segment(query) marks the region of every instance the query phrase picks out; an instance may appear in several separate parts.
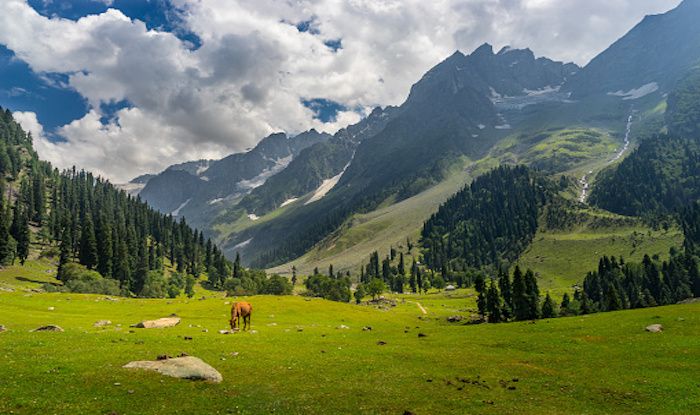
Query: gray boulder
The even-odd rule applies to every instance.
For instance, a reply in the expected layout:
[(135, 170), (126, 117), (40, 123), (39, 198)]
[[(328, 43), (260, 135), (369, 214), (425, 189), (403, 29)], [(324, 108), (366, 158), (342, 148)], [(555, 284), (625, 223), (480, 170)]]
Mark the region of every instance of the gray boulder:
[(138, 328), (164, 328), (171, 327), (175, 326), (179, 324), (181, 320), (179, 317), (165, 317), (167, 318), (162, 318), (155, 320), (149, 320), (143, 321), (131, 326)]
[(654, 333), (658, 333), (663, 332), (663, 326), (660, 324), (654, 324), (649, 326), (648, 326), (644, 329), (648, 332)]
[(49, 325), (45, 326), (42, 326), (31, 331), (36, 332), (47, 331), (52, 332), (64, 332), (64, 331), (60, 326), (54, 325)]
[(163, 375), (182, 379), (207, 381), (216, 383), (220, 383), (223, 379), (221, 374), (215, 369), (200, 359), (192, 356), (181, 357), (152, 361), (133, 361), (123, 366), (124, 368), (149, 370), (157, 372)]

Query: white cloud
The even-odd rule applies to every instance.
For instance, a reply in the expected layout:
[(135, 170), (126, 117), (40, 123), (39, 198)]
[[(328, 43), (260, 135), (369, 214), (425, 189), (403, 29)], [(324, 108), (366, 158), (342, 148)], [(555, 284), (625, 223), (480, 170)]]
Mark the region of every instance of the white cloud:
[[(69, 73), (69, 85), (86, 98), (93, 109), (85, 116), (59, 129), (66, 142), (36, 145), (40, 154), (63, 168), (75, 164), (121, 181), (145, 172), (157, 171), (170, 164), (192, 159), (218, 157), (247, 148), (271, 131), (299, 132), (313, 127), (330, 132), (360, 119), (354, 111), (341, 112), (334, 123), (324, 124), (313, 118), (313, 112), (302, 105), (301, 98), (328, 98), (353, 109), (402, 103), (412, 85), (424, 72), (457, 49), (468, 52), (485, 41), (501, 46), (531, 47), (539, 55), (583, 64), (632, 27), (644, 14), (663, 12), (675, 6), (680, 0), (587, 0), (434, 0), (300, 0), (293, 2), (278, 0), (172, 0), (183, 11), (183, 24), (202, 39), (202, 47), (194, 51), (172, 34), (151, 30), (114, 9), (75, 21), (40, 16), (23, 0), (0, 1), (0, 41), (39, 73)], [(100, 104), (128, 100), (134, 107), (120, 110), (109, 125), (100, 123)], [(291, 23), (312, 19), (320, 34), (300, 33)], [(342, 48), (335, 54), (323, 41), (342, 39)], [(22, 113), (25, 123), (36, 122), (28, 113)]]

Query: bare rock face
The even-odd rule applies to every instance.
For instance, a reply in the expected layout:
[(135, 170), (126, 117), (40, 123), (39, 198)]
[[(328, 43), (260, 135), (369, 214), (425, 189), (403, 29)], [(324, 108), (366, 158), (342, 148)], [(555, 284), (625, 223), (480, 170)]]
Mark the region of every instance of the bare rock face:
[(167, 318), (162, 318), (155, 320), (149, 320), (143, 321), (131, 326), (138, 328), (164, 328), (171, 327), (175, 326), (179, 324), (181, 320), (179, 317), (165, 317)]
[(644, 329), (648, 332), (654, 333), (658, 333), (663, 332), (663, 326), (660, 324), (654, 324), (649, 326), (648, 326)]
[(64, 332), (64, 331), (60, 326), (54, 325), (49, 325), (45, 326), (42, 326), (31, 331), (36, 332), (47, 331), (52, 332)]
[(191, 380), (198, 380), (219, 383), (223, 380), (222, 375), (215, 369), (200, 359), (192, 356), (183, 356), (185, 357), (170, 358), (153, 361), (133, 361), (123, 366), (124, 368), (133, 369), (141, 369), (154, 371), (166, 376)]

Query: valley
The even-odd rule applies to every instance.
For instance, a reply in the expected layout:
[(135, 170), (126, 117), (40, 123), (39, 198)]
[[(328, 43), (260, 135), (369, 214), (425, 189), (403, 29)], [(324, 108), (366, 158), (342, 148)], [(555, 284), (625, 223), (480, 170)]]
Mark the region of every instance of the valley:
[[(0, 88), (0, 414), (405, 414), (700, 414), (700, 51), (700, 0), (677, 0), (672, 8), (631, 23), (608, 15), (630, 5), (559, 5), (571, 15), (560, 21), (527, 20), (547, 29), (547, 42), (518, 22), (554, 8), (548, 4), (450, 2), (449, 15), (431, 16), (443, 3), (408, 4), (296, 2), (148, 2), (142, 9), (119, 2), (94, 2), (81, 16), (75, 2), (0, 2), (0, 24), (15, 12), (18, 23), (0, 29), (0, 79), (15, 77), (37, 88)], [(76, 95), (87, 114), (59, 124), (75, 103), (53, 90)], [(565, 60), (551, 59), (521, 45), (526, 41)], [(67, 107), (29, 105), (37, 99), (53, 102), (63, 96)], [(72, 42), (102, 39), (85, 50)], [(607, 26), (625, 29), (605, 36), (601, 33)], [(128, 68), (128, 77), (112, 66)]]

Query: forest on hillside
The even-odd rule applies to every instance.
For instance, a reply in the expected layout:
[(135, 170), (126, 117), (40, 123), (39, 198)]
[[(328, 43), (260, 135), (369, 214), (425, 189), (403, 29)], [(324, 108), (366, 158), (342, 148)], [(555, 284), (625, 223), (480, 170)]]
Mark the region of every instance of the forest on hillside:
[[(150, 297), (166, 296), (166, 291), (193, 285), (192, 280), (206, 273), (214, 286), (222, 286), (225, 279), (232, 275), (232, 266), (219, 249), (200, 232), (189, 227), (184, 219), (177, 220), (153, 210), (138, 198), (133, 198), (103, 179), (75, 168), (61, 172), (49, 163), (39, 159), (32, 146), (32, 138), (14, 120), (9, 110), (0, 110), (0, 227), (0, 262), (5, 265), (17, 262), (24, 264), (35, 248), (35, 254), (56, 259), (58, 267), (56, 277), (66, 287), (78, 290), (117, 293)], [(178, 275), (167, 280), (164, 272), (167, 264)]]
[(547, 200), (549, 183), (524, 166), (504, 166), (495, 169), (477, 179), (442, 205), (438, 211), (425, 222), (421, 235), (424, 262), (430, 269), (441, 270), (445, 274), (452, 270), (462, 270), (500, 264), (515, 260), (529, 245), (537, 230), (540, 210)]

